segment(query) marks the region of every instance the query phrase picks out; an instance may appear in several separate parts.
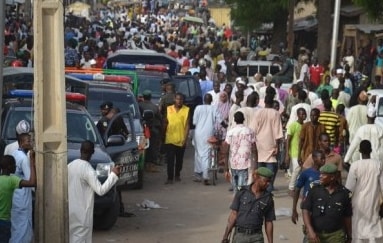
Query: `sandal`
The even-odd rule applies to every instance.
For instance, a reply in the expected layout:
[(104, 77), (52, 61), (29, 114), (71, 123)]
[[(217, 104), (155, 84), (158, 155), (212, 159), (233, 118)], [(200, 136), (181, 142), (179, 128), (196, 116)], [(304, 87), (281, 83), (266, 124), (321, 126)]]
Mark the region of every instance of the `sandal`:
[(207, 185), (211, 185), (212, 184), (208, 181), (210, 180), (204, 180), (204, 185), (209, 186)]

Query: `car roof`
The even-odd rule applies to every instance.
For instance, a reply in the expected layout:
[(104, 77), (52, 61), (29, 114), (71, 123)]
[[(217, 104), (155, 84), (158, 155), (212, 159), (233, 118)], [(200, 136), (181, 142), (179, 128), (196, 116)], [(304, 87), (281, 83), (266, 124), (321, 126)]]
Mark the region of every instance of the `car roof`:
[(162, 65), (169, 65), (169, 69), (168, 71), (169, 75), (175, 75), (179, 66), (178, 61), (174, 58), (164, 53), (160, 53), (152, 50), (133, 50), (126, 49), (122, 50), (118, 50), (114, 53), (109, 56), (106, 61), (107, 68), (112, 68), (112, 62), (118, 62), (136, 64)]
[[(34, 74), (34, 69), (29, 67), (4, 67), (3, 70), (3, 76), (13, 75), (20, 74)], [(65, 78), (69, 78), (78, 81), (84, 81), (82, 80), (69, 75), (65, 75)]]
[[(7, 99), (4, 103), (3, 107), (6, 108), (10, 108), (10, 107), (18, 109), (19, 108), (29, 108), (33, 106), (33, 100), (31, 99)], [(85, 107), (81, 105), (69, 102), (66, 102), (66, 109), (69, 110), (73, 110), (77, 111), (82, 112), (86, 111)]]
[(3, 70), (3, 75), (9, 75), (21, 73), (34, 73), (33, 68), (23, 67), (4, 67)]
[(137, 70), (135, 71), (139, 77), (141, 75), (148, 76), (157, 76), (166, 77), (170, 77), (168, 73), (166, 72), (155, 71), (143, 70)]
[(109, 92), (110, 91), (119, 91), (123, 92), (132, 93), (131, 89), (124, 85), (119, 83), (111, 83), (95, 81), (96, 82), (90, 81), (84, 81), (88, 86), (89, 84), (89, 89), (102, 89)]
[(383, 96), (383, 89), (371, 89), (373, 90), (368, 90), (367, 93), (368, 95), (372, 95)]
[(267, 66), (272, 65), (272, 62), (271, 61), (257, 60), (240, 60), (239, 62), (238, 60), (237, 66)]

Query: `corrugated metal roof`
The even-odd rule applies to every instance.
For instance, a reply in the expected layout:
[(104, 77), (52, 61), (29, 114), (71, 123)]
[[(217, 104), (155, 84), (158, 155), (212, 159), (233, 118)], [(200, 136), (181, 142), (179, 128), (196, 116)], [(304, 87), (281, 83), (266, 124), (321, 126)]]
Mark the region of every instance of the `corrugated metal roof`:
[(346, 25), (346, 28), (355, 28), (362, 32), (367, 34), (383, 32), (383, 24), (359, 24), (355, 25)]
[(347, 6), (342, 6), (340, 10), (340, 14), (343, 16), (348, 17), (353, 17), (361, 15), (364, 12), (363, 8), (355, 5), (345, 5)]

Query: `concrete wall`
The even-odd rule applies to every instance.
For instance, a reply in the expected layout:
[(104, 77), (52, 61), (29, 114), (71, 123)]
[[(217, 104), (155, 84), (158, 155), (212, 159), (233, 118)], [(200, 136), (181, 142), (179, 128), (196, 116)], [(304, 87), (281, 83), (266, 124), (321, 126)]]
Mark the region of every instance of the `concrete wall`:
[(226, 25), (224, 26), (230, 27), (231, 21), (230, 12), (230, 8), (228, 7), (213, 7), (209, 8), (211, 16), (214, 19), (217, 26), (220, 27), (224, 24)]

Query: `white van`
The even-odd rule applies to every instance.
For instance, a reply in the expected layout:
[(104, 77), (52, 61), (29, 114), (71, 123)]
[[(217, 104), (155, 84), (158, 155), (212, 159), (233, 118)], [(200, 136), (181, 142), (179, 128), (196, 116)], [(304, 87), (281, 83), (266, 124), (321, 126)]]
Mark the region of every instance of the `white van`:
[(257, 73), (261, 73), (264, 77), (268, 74), (274, 75), (274, 74), (279, 72), (280, 71), (280, 67), (279, 65), (275, 65), (270, 61), (261, 61), (256, 60), (256, 61), (251, 60), (247, 60), (245, 61), (238, 61), (237, 66), (237, 71), (239, 75), (240, 76), (244, 76), (249, 78), (254, 76)]
[(377, 124), (383, 127), (383, 89), (372, 89), (374, 90), (370, 90), (367, 92), (370, 100), (373, 95), (376, 95), (376, 102), (375, 106), (376, 110), (376, 115), (375, 124)]

